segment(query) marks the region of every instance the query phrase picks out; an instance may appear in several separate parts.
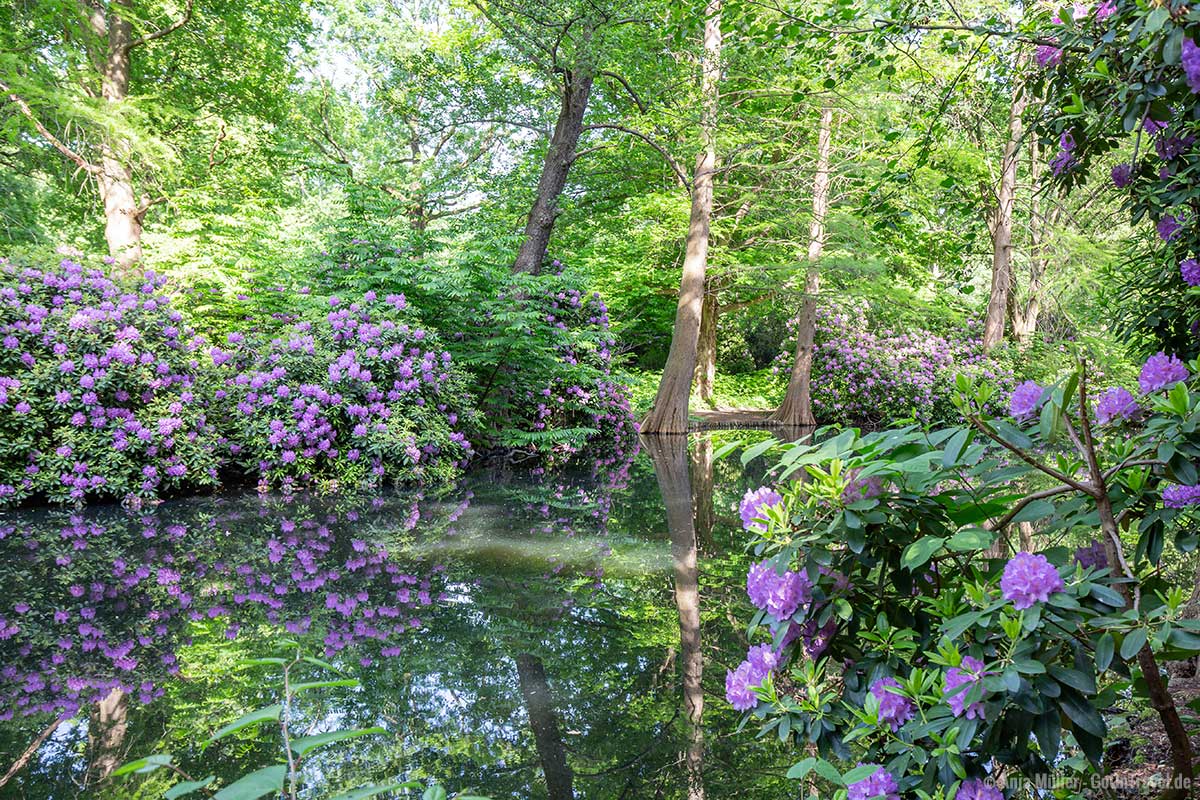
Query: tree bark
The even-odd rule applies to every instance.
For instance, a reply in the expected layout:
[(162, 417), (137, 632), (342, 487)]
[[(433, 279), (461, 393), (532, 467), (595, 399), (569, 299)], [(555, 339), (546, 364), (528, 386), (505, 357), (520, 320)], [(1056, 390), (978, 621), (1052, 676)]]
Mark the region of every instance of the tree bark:
[(554, 703), (542, 661), (532, 654), (524, 653), (515, 657), (520, 686), (541, 763), (549, 800), (573, 800), (573, 773), (566, 759), (566, 753), (558, 726)]
[(121, 763), (128, 724), (128, 695), (118, 688), (110, 691), (108, 695), (94, 706), (90, 714), (88, 736), (89, 755), (88, 778), (89, 785), (105, 779)]
[(704, 552), (714, 552), (716, 547), (712, 534), (716, 518), (714, 502), (714, 451), (712, 438), (707, 435), (698, 435), (693, 440), (689, 451), (691, 467), (691, 479), (696, 537), (698, 547)]
[[(1052, 228), (1056, 224), (1062, 207), (1054, 203), (1048, 212), (1045, 207), (1046, 201), (1035, 191), (1031, 198), (1030, 243), (1029, 276), (1024, 300), (1012, 303), (1011, 325), (1014, 337), (1022, 348), (1028, 346), (1036, 333), (1044, 291), (1044, 278), (1049, 267), (1050, 252), (1048, 244)], [(1041, 162), (1037, 140), (1033, 139), (1031, 143), (1031, 163), (1030, 182), (1032, 186), (1038, 186)]]
[(713, 399), (717, 350), (717, 332), (719, 317), (718, 295), (714, 287), (708, 286), (703, 297), (697, 347), (697, 362), (695, 370), (694, 381), (699, 397), (704, 403), (713, 406)]
[(660, 491), (664, 501), (671, 544), (675, 596), (680, 626), (680, 660), (683, 682), (683, 706), (688, 725), (687, 745), (683, 754), (688, 776), (688, 800), (704, 800), (705, 791), (703, 779), (704, 741), (702, 722), (704, 700), (702, 683), (703, 673), (703, 656), (701, 641), (697, 541), (691, 480), (689, 472), (688, 441), (687, 436), (656, 436), (644, 438), (644, 446), (651, 457)]
[(558, 200), (565, 186), (583, 128), (583, 122), (593, 83), (593, 76), (589, 67), (565, 72), (561, 107), (546, 154), (533, 205), (529, 213), (520, 249), (512, 267), (513, 272), (539, 274), (546, 256), (552, 231), (558, 212)]
[(996, 191), (996, 202), (990, 222), (993, 256), (990, 295), (984, 324), (983, 345), (987, 350), (998, 344), (1004, 337), (1005, 320), (1012, 280), (1012, 256), (1013, 218), (1019, 150), (1022, 133), (1022, 118), (1026, 103), (1024, 89), (1019, 80), (1015, 80), (1013, 97), (1008, 120), (1008, 135), (1002, 160), (1000, 181)]
[(701, 124), (702, 150), (697, 156), (692, 190), (690, 219), (677, 308), (670, 348), (653, 406), (639, 428), (644, 433), (682, 434), (687, 432), (690, 391), (697, 360), (697, 348), (704, 296), (713, 194), (713, 174), (716, 166), (715, 135), (719, 90), (721, 43), (721, 0), (706, 0), (701, 87), (703, 109)]
[[(142, 214), (133, 189), (132, 170), (126, 160), (129, 154), (121, 152), (127, 145), (106, 140), (101, 147), (101, 170), (98, 174), (99, 195), (104, 206), (105, 220), (105, 238), (118, 273), (130, 273), (141, 259)], [(103, 99), (114, 111), (128, 98), (130, 75), (130, 49), (133, 38), (132, 24), (121, 16), (121, 9), (130, 7), (130, 0), (113, 0), (107, 20), (107, 47), (101, 85)]]
[(813, 216), (810, 224), (805, 293), (797, 328), (797, 342), (788, 387), (783, 401), (770, 418), (791, 426), (813, 426), (817, 423), (812, 410), (811, 389), (811, 376), (818, 296), (820, 289), (820, 277), (818, 264), (826, 238), (825, 221), (828, 213), (829, 201), (832, 142), (833, 108), (829, 103), (822, 108), (818, 138), (817, 166), (813, 186)]

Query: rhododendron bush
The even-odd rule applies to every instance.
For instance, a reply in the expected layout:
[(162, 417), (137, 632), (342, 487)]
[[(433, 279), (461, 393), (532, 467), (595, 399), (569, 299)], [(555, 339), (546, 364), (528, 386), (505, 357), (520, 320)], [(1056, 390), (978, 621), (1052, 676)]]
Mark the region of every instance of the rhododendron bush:
[(173, 306), (160, 278), (150, 273), (138, 284), (116, 285), (102, 269), (66, 259), (54, 265), (23, 266), (0, 260), (0, 425), (0, 504), (17, 502), (38, 494), (54, 501), (80, 501), (86, 496), (148, 496), (185, 487), (211, 486), (217, 483), (217, 440), (201, 388), (203, 342)]
[[(1200, 653), (1200, 623), (1182, 610), (1192, 590), (1190, 569), (1174, 573), (1166, 548), (1187, 554), (1197, 547), (1193, 518), (1200, 503), (1200, 397), (1186, 383), (1199, 366), (1161, 353), (1144, 364), (1137, 392), (1112, 386), (1093, 393), (1083, 366), (1054, 387), (1025, 383), (1005, 398), (963, 376), (956, 381), (954, 404), (968, 425), (929, 432), (912, 427), (863, 435), (855, 430), (818, 430), (814, 444), (760, 444), (744, 452), (747, 461), (773, 449), (778, 458), (775, 487), (748, 492), (739, 510), (757, 558), (747, 577), (748, 606), (755, 607), (750, 651), (726, 677), (727, 701), (782, 740), (816, 745), (790, 772), (837, 797), (1004, 798), (996, 779), (1076, 778), (1084, 786), (1104, 773), (1110, 713), (1124, 704), (1153, 708), (1170, 744), (1172, 774), (1161, 775), (1169, 797), (1183, 797), (1194, 779), (1192, 751), (1176, 700), (1167, 687), (1162, 663)], [(1012, 413), (994, 417), (986, 409), (1007, 404)]]
[(278, 333), (228, 334), (226, 345), (210, 347), (208, 355), (217, 371), (218, 388), (213, 395), (214, 408), (226, 422), (229, 452), (234, 462), (271, 483), (308, 483), (322, 478), (358, 485), (450, 479), (467, 460), (472, 450), (465, 433), (473, 418), (463, 375), (434, 332), (427, 330), (410, 310), (403, 295), (378, 296), (369, 291), (356, 301), (330, 297), (325, 311), (311, 314)]
[[(1005, 388), (1014, 380), (1011, 370), (985, 355), (979, 331), (966, 330), (961, 336), (942, 335), (928, 330), (912, 329), (901, 331), (885, 328), (876, 330), (868, 323), (870, 309), (864, 300), (848, 300), (818, 308), (812, 370), (812, 399), (815, 416), (822, 421), (873, 424), (905, 419), (917, 419), (927, 422), (951, 419), (954, 415), (951, 399), (955, 374), (964, 373), (990, 380)], [(794, 357), (796, 318), (789, 321), (790, 338), (785, 341), (772, 369), (786, 376)]]

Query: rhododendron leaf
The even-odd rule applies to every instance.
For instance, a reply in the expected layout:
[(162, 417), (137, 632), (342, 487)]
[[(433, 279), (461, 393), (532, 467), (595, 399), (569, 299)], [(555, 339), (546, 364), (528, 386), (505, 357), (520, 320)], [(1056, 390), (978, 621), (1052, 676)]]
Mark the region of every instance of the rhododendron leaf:
[(277, 764), (258, 770), (243, 777), (216, 793), (213, 800), (256, 800), (266, 795), (281, 792), (288, 768), (286, 764)]
[(422, 796), (422, 800), (446, 800), (447, 796), (446, 790), (440, 784), (434, 784), (426, 789)]
[(389, 792), (394, 792), (404, 789), (420, 789), (423, 785), (415, 780), (410, 782), (386, 784), (363, 787), (333, 796), (330, 800), (362, 800)]
[(786, 777), (795, 780), (802, 780), (815, 768), (817, 759), (813, 757), (808, 757), (794, 765), (788, 770)]
[(1057, 756), (1061, 742), (1061, 721), (1059, 712), (1054, 709), (1036, 717), (1034, 724), (1034, 733), (1036, 737), (1043, 757), (1049, 762), (1053, 762)]
[(873, 775), (880, 767), (874, 764), (864, 764), (856, 767), (846, 772), (841, 775), (841, 782), (846, 785), (861, 781)]
[(1120, 647), (1120, 653), (1122, 658), (1127, 661), (1132, 660), (1144, 646), (1148, 639), (1147, 631), (1143, 628), (1137, 628), (1125, 635)]
[(338, 687), (356, 687), (360, 685), (360, 681), (356, 679), (338, 679), (330, 680), (298, 683), (291, 687), (293, 692), (299, 692), (317, 688)]
[(310, 656), (302, 656), (302, 660), (313, 665), (334, 673), (340, 673), (343, 671), (332, 664), (324, 660)]
[(1060, 707), (1078, 728), (1097, 737), (1103, 738), (1106, 731), (1104, 720), (1096, 709), (1074, 690), (1070, 689), (1065, 689), (1059, 701)]
[(1096, 690), (1095, 678), (1079, 670), (1053, 665), (1049, 670), (1051, 675), (1059, 682), (1072, 687), (1086, 694), (1094, 694)]
[(210, 776), (202, 780), (190, 781), (186, 781), (176, 784), (166, 791), (163, 796), (165, 800), (174, 800), (208, 786), (216, 780), (215, 776)]
[(907, 546), (901, 557), (901, 566), (911, 571), (927, 563), (934, 554), (941, 548), (945, 541), (943, 537), (925, 536)]
[(958, 552), (963, 552), (987, 549), (995, 540), (997, 533), (980, 528), (966, 528), (959, 531), (947, 541), (948, 549)]
[(131, 773), (148, 773), (171, 764), (173, 760), (173, 756), (169, 754), (154, 754), (125, 764), (113, 770), (112, 775), (119, 776)]
[(1106, 671), (1111, 663), (1115, 652), (1115, 640), (1111, 632), (1106, 632), (1096, 641), (1094, 659), (1097, 671), (1102, 672)]
[(279, 703), (249, 712), (233, 722), (221, 728), (212, 735), (204, 744), (204, 747), (222, 738), (247, 727), (269, 721), (278, 721), (282, 711), (282, 707)]
[(348, 739), (371, 735), (387, 733), (383, 727), (371, 727), (373, 728), (339, 730), (325, 733), (302, 737), (292, 740), (291, 749), (299, 755), (303, 756), (315, 749), (324, 745)]
[(962, 456), (963, 452), (973, 436), (973, 430), (969, 428), (962, 428), (957, 431), (946, 445), (942, 458), (942, 466), (948, 468), (957, 463)]

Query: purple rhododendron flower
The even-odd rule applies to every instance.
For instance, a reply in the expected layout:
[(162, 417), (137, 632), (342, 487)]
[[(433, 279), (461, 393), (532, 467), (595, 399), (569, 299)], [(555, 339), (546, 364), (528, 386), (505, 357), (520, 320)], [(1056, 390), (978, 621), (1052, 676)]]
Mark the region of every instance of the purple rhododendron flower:
[(756, 490), (748, 490), (741, 501), (739, 508), (740, 515), (744, 529), (748, 531), (761, 532), (766, 532), (767, 524), (761, 520), (765, 518), (767, 507), (782, 506), (783, 502), (782, 495), (768, 487), (762, 487)]
[(881, 766), (875, 773), (860, 781), (850, 784), (848, 788), (848, 800), (871, 800), (882, 797), (886, 800), (900, 800), (899, 789), (895, 778)]
[(842, 503), (847, 504), (877, 497), (882, 493), (883, 487), (882, 479), (876, 475), (865, 478), (858, 477), (862, 470), (853, 470), (849, 476), (849, 480), (842, 493)]
[(1177, 236), (1183, 230), (1183, 226), (1175, 215), (1165, 214), (1157, 223), (1156, 228), (1159, 235), (1162, 240), (1168, 242)]
[(1143, 119), (1143, 130), (1150, 135), (1154, 135), (1166, 129), (1169, 123), (1168, 121), (1159, 121), (1148, 116)]
[(753, 687), (760, 686), (768, 673), (755, 668), (749, 661), (743, 661), (736, 670), (728, 671), (726, 677), (726, 699), (736, 711), (746, 711), (755, 707), (759, 701), (757, 695), (753, 692)]
[(1167, 487), (1162, 492), (1164, 505), (1169, 508), (1181, 509), (1188, 506), (1200, 504), (1200, 486), (1179, 485), (1175, 484)]
[(1111, 178), (1114, 185), (1118, 188), (1126, 188), (1133, 182), (1133, 165), (1129, 163), (1122, 163), (1113, 167), (1111, 171)]
[(962, 783), (955, 796), (955, 800), (1004, 800), (1003, 792), (997, 787), (979, 779), (972, 779)]
[(983, 662), (971, 656), (964, 656), (959, 667), (952, 667), (947, 670), (944, 683), (944, 695), (953, 712), (956, 717), (964, 716), (968, 719), (983, 719), (983, 707), (981, 702), (974, 702), (967, 706), (967, 699), (973, 686), (979, 684), (985, 674)]
[(1076, 146), (1075, 141), (1069, 132), (1063, 132), (1060, 136), (1060, 147), (1059, 151), (1051, 161), (1050, 165), (1052, 172), (1055, 176), (1059, 176), (1073, 166), (1074, 162), (1074, 157), (1073, 152)]
[(1081, 547), (1076, 549), (1075, 554), (1075, 559), (1078, 564), (1085, 569), (1103, 569), (1108, 567), (1108, 560), (1106, 551), (1103, 543), (1098, 540), (1094, 540), (1086, 547)]
[(1161, 351), (1147, 359), (1141, 370), (1139, 377), (1139, 386), (1145, 395), (1173, 385), (1178, 382), (1188, 380), (1189, 372), (1180, 359), (1175, 356), (1168, 356)]
[(767, 560), (751, 566), (747, 578), (747, 594), (753, 604), (781, 622), (791, 617), (802, 603), (808, 603), (811, 599), (812, 585), (807, 574), (786, 571), (781, 574)]
[(1132, 394), (1122, 387), (1112, 387), (1103, 393), (1098, 399), (1096, 411), (1096, 420), (1101, 425), (1105, 425), (1115, 420), (1128, 420), (1139, 412), (1140, 408)]
[(1191, 36), (1184, 35), (1181, 54), (1181, 63), (1187, 79), (1190, 90), (1194, 93), (1200, 94), (1200, 49)]
[(1180, 271), (1182, 279), (1190, 286), (1200, 286), (1200, 262), (1195, 258), (1190, 258), (1183, 260), (1180, 264)]
[(908, 697), (890, 691), (888, 687), (900, 687), (899, 683), (892, 677), (885, 677), (874, 682), (870, 689), (871, 693), (879, 702), (879, 720), (889, 725), (893, 732), (898, 731), (904, 724), (915, 716), (916, 710), (915, 704)]
[(781, 661), (781, 653), (768, 644), (760, 644), (750, 648), (746, 659), (755, 669), (765, 673), (774, 671)]
[(1019, 420), (1028, 419), (1035, 415), (1042, 405), (1043, 387), (1033, 381), (1026, 381), (1015, 388), (1011, 394), (1009, 408), (1011, 416)]
[(1035, 59), (1039, 66), (1044, 69), (1057, 66), (1062, 63), (1063, 53), (1062, 49), (1051, 45), (1040, 45), (1035, 52)]
[(1104, 0), (1095, 9), (1094, 15), (1096, 22), (1103, 22), (1117, 12), (1115, 0)]
[(1017, 554), (1006, 564), (1000, 585), (1004, 599), (1012, 601), (1015, 609), (1020, 610), (1032, 607), (1035, 603), (1047, 601), (1051, 594), (1063, 591), (1065, 586), (1056, 569), (1043, 555), (1022, 552)]

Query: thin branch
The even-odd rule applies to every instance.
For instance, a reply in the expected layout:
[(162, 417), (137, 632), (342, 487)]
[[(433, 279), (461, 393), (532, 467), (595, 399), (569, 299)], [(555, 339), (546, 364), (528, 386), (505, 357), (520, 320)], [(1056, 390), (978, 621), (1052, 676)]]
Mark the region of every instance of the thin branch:
[(187, 24), (190, 20), (193, 12), (194, 0), (187, 0), (184, 16), (163, 29), (158, 30), (134, 40), (125, 46), (126, 52), (135, 48), (164, 37), (172, 33)]
[(974, 426), (988, 437), (1015, 455), (1030, 466), (1084, 494), (1095, 498), (1096, 492), (1094, 488), (1040, 462), (1000, 436), (977, 415), (971, 414), (966, 417)]
[(682, 187), (690, 191), (690, 183), (682, 169), (677, 162), (664, 147), (651, 137), (634, 129), (617, 124), (603, 123), (598, 123), (585, 126), (583, 130), (596, 130), (601, 129), (616, 130), (636, 137), (644, 141), (656, 150), (668, 164), (674, 173)]
[(42, 731), (38, 736), (14, 762), (0, 779), (0, 787), (2, 787), (24, 768), (35, 755), (45, 741), (50, 737), (63, 721), (59, 718)]
[(38, 119), (28, 104), (20, 97), (11, 91), (6, 84), (0, 81), (0, 91), (7, 92), (8, 100), (17, 106), (21, 113), (30, 120), (39, 134), (64, 155), (76, 164), (81, 169), (91, 174), (99, 174), (103, 168), (88, 161), (65, 144), (50, 132)]
[(621, 85), (634, 101), (642, 114), (646, 114), (648, 110), (645, 104), (634, 90), (626, 79), (617, 73), (602, 70), (597, 74), (611, 78), (616, 81)]
[(1025, 507), (1036, 501), (1075, 491), (1073, 487), (1064, 484), (1028, 495), (1016, 503), (1010, 511), (992, 523), (990, 529), (994, 531), (999, 531), (1006, 527)]

